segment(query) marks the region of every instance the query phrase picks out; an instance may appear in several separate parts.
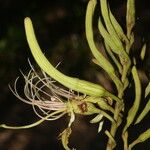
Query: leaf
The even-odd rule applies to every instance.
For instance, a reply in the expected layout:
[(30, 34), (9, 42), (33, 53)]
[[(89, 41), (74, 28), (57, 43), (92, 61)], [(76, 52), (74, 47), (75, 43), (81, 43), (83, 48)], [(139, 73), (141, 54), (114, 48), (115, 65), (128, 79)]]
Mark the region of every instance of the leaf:
[(60, 140), (61, 139), (63, 146), (65, 149), (66, 150), (71, 150), (68, 146), (69, 141), (69, 137), (70, 137), (72, 131), (71, 128), (66, 128), (59, 136)]
[(125, 12), (127, 12), (126, 16), (126, 20), (127, 32), (127, 36), (130, 40), (132, 35), (133, 37), (132, 33), (131, 33), (133, 28), (135, 24), (135, 0), (128, 0), (127, 3), (127, 11)]
[(146, 44), (144, 44), (141, 50), (141, 52), (140, 56), (141, 60), (145, 60), (144, 59), (146, 52)]
[(107, 52), (117, 67), (119, 71), (120, 75), (122, 72), (122, 67), (120, 63), (113, 53), (111, 49), (107, 43), (105, 41), (105, 47)]
[(87, 97), (82, 101), (87, 102), (88, 102), (96, 104), (101, 108), (105, 110), (107, 110), (113, 113), (114, 113), (114, 109), (106, 102), (104, 98), (99, 97), (95, 97), (90, 96), (88, 97)]
[(100, 110), (100, 113), (110, 121), (113, 123), (116, 123), (114, 119), (107, 113), (104, 111)]
[(119, 23), (118, 23), (116, 19), (112, 13), (110, 9), (110, 6), (109, 9), (109, 13), (110, 19), (115, 30), (121, 40), (127, 43), (129, 42), (125, 34), (124, 33), (123, 29), (122, 28)]
[[(103, 36), (105, 36), (105, 38), (104, 38), (106, 42), (110, 47), (112, 51), (119, 55), (120, 60), (122, 65), (123, 65), (122, 81), (123, 83), (125, 82), (127, 73), (130, 66), (131, 62), (129, 57), (125, 51), (125, 49), (114, 28), (111, 22), (108, 9), (107, 2), (106, 0), (102, 0), (100, 1), (101, 3), (101, 8), (104, 21), (107, 29), (110, 34), (110, 38), (109, 36), (105, 30), (105, 29), (102, 24), (100, 20), (99, 19), (99, 23), (98, 25), (99, 29), (101, 32), (102, 33), (103, 31)], [(113, 45), (114, 47), (114, 48), (112, 47)], [(120, 89), (117, 90), (120, 91)]]
[(147, 115), (150, 110), (150, 99), (149, 99), (145, 107), (142, 112), (138, 117), (135, 123), (136, 124), (137, 124)]
[(145, 90), (145, 98), (149, 95), (150, 91), (150, 82), (149, 82)]
[(117, 76), (116, 77), (115, 71), (113, 67), (109, 61), (103, 56), (97, 48), (94, 41), (93, 32), (93, 26), (92, 28), (93, 21), (93, 17), (95, 9), (97, 3), (96, 0), (90, 0), (87, 7), (86, 14), (85, 27), (87, 40), (91, 51), (95, 58), (96, 58), (97, 62), (97, 64), (103, 68), (108, 74), (112, 80), (112, 82), (113, 80), (117, 88), (118, 89), (123, 88), (122, 84), (121, 83), (121, 82)]
[(104, 110), (107, 110), (113, 113), (116, 111), (113, 109), (114, 108), (109, 105), (108, 104), (108, 103), (104, 101), (100, 101), (96, 103), (98, 104), (98, 106)]
[(132, 71), (132, 73), (135, 85), (135, 99), (133, 104), (128, 113), (127, 120), (127, 122), (123, 130), (123, 134), (127, 129), (132, 123), (136, 115), (139, 108), (139, 106), (141, 98), (141, 85), (137, 70), (135, 66), (133, 66)]
[(99, 114), (90, 121), (90, 123), (97, 123), (101, 121), (103, 117), (103, 115), (101, 113)]
[(102, 23), (101, 19), (99, 16), (98, 24), (98, 28), (100, 33), (104, 39), (106, 43), (110, 46), (113, 52), (117, 54), (119, 53), (118, 50), (118, 48), (110, 35), (107, 31)]
[(129, 145), (129, 150), (130, 150), (137, 144), (145, 141), (150, 138), (150, 129), (147, 129), (146, 131), (141, 134), (140, 135), (136, 140)]
[[(142, 121), (143, 118), (149, 113), (150, 109), (150, 99), (149, 99), (145, 107), (141, 113), (138, 117), (135, 123), (136, 124), (137, 124)], [(150, 93), (150, 82), (149, 82), (145, 90), (145, 99)]]
[(99, 124), (98, 131), (98, 133), (100, 133), (102, 129), (104, 122), (105, 121), (101, 121)]
[(107, 29), (110, 35), (113, 42), (113, 44), (114, 42), (117, 48), (117, 52), (116, 50), (117, 54), (120, 54), (123, 50), (124, 52), (124, 48), (122, 43), (120, 39), (119, 38), (119, 37), (114, 28), (110, 19), (109, 8), (108, 10), (107, 0), (100, 0), (101, 6), (101, 10), (104, 21)]
[(93, 28), (93, 19), (95, 8), (97, 3), (96, 0), (90, 0), (87, 7), (86, 14), (85, 26), (86, 36), (90, 49), (92, 53), (100, 65), (104, 70), (106, 70), (107, 73), (114, 73), (114, 69), (110, 62), (100, 53), (100, 52), (97, 48), (94, 41)]

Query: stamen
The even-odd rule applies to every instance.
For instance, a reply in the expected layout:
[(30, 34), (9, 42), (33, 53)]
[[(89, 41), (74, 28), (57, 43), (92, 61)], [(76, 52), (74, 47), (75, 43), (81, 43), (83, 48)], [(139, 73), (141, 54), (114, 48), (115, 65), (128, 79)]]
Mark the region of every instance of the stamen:
[[(56, 85), (56, 81), (52, 80), (43, 70), (41, 70), (40, 75), (37, 73), (32, 65), (28, 59), (31, 69), (26, 76), (22, 71), (20, 71), (25, 81), (24, 90), (24, 94), (26, 98), (21, 97), (18, 92), (17, 89), (17, 84), (19, 77), (15, 80), (14, 86), (13, 88), (9, 86), (14, 95), (19, 99), (24, 102), (30, 105), (32, 105), (33, 110), (38, 117), (42, 119), (43, 118), (51, 113), (56, 111), (56, 112), (63, 109), (65, 111), (57, 113), (53, 115), (52, 115), (48, 118), (45, 119), (48, 120), (54, 120), (58, 119), (64, 115), (64, 114), (68, 113), (67, 108), (68, 110), (67, 104), (70, 99), (73, 99), (78, 96), (76, 96), (73, 91), (64, 89)], [(78, 95), (79, 97), (79, 92)]]

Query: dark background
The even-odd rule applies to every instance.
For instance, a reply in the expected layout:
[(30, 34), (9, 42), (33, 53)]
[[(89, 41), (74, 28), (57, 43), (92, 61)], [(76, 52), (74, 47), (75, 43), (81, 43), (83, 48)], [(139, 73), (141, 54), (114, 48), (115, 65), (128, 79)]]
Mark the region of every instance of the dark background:
[[(31, 17), (33, 22), (39, 43), (48, 59), (55, 65), (60, 62), (62, 62), (58, 69), (68, 75), (83, 78), (95, 82), (99, 81), (104, 82), (98, 75), (101, 70), (94, 65), (93, 65), (91, 60), (92, 56), (86, 41), (84, 23), (85, 25), (85, 11), (88, 0), (57, 0), (53, 1), (49, 0), (41, 1), (43, 0), (27, 0), (23, 1), (15, 0), (0, 0), (0, 123), (6, 123), (10, 125), (21, 125), (31, 123), (38, 119), (36, 115), (33, 112), (31, 107), (19, 101), (11, 92), (8, 87), (8, 84), (12, 85), (17, 77), (21, 76), (19, 69), (26, 73), (30, 70), (27, 59), (29, 58), (34, 66), (36, 65), (30, 53), (26, 40), (24, 29), (24, 18), (27, 16)], [(52, 122), (46, 122), (32, 129), (22, 130), (8, 130), (0, 129), (0, 150), (58, 150), (62, 149), (61, 143), (57, 139), (59, 133), (63, 131), (67, 125), (68, 117), (63, 118)], [(107, 139), (102, 133), (97, 134), (97, 125), (92, 125), (89, 123), (90, 117), (85, 117), (77, 116), (76, 121), (73, 126), (73, 133), (71, 137), (71, 146), (73, 146), (79, 150), (92, 150), (104, 149)], [(150, 42), (150, 6), (147, 0), (136, 0), (137, 20), (135, 31), (136, 33), (136, 39), (135, 48), (139, 49), (141, 45), (141, 37), (145, 37), (146, 43)], [(125, 20), (126, 0), (114, 0), (109, 2), (113, 12), (123, 27), (125, 27)], [(136, 127), (136, 130), (131, 130), (131, 137), (136, 138), (137, 131), (143, 131), (144, 128), (148, 128), (150, 124), (148, 117), (146, 117), (140, 126)], [(141, 72), (145, 70), (149, 71), (149, 53), (146, 54), (146, 59), (142, 65), (138, 65)], [(150, 145), (149, 141), (146, 142), (135, 147), (135, 150), (141, 149), (148, 150)], [(23, 89), (23, 79), (21, 79), (18, 86), (18, 91)], [(109, 89), (112, 89), (108, 81), (108, 85), (104, 85)], [(140, 77), (145, 81), (144, 75)], [(121, 150), (118, 146), (117, 150)], [(149, 46), (148, 44), (148, 50), (149, 52)]]

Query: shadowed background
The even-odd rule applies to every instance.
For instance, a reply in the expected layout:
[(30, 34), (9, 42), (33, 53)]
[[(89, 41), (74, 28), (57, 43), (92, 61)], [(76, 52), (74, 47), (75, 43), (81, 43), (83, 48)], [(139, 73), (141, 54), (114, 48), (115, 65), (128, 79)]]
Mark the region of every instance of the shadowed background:
[[(113, 90), (111, 85), (107, 78), (100, 74), (101, 70), (93, 64), (91, 60), (92, 56), (86, 40), (84, 22), (85, 24), (85, 11), (88, 0), (57, 0), (53, 1), (29, 0), (22, 1), (16, 0), (0, 0), (0, 77), (0, 123), (6, 123), (10, 125), (22, 125), (31, 123), (37, 120), (38, 118), (33, 112), (32, 107), (19, 101), (11, 92), (8, 87), (8, 84), (13, 85), (16, 78), (21, 75), (19, 69), (26, 73), (29, 71), (28, 58), (30, 59), (33, 65), (36, 65), (31, 55), (26, 39), (24, 29), (24, 18), (27, 16), (31, 17), (36, 33), (40, 45), (48, 59), (56, 66), (60, 61), (61, 63), (58, 69), (64, 73), (71, 76), (80, 77), (80, 78), (95, 82), (101, 82), (108, 90)], [(50, 122), (47, 121), (40, 125), (32, 129), (22, 130), (8, 130), (0, 129), (0, 150), (31, 150), (29, 149), (38, 150), (62, 150), (61, 142), (57, 140), (59, 133), (63, 131), (67, 125), (69, 117), (67, 116), (56, 121)], [(97, 134), (97, 125), (93, 125), (89, 123), (91, 117), (85, 117), (77, 116), (76, 120), (73, 126), (73, 132), (71, 136), (71, 146), (73, 146), (79, 150), (92, 150), (104, 149), (107, 139), (103, 133)], [(146, 42), (150, 42), (150, 6), (146, 0), (140, 1), (141, 0), (136, 0), (137, 22), (135, 30), (136, 32), (136, 41), (135, 48), (140, 47), (141, 37), (145, 37)], [(110, 1), (110, 5), (113, 12), (123, 27), (125, 27), (125, 19), (126, 1), (112, 0), (114, 1)], [(147, 53), (144, 65), (139, 66), (139, 70), (141, 71), (141, 78), (146, 82), (141, 70), (147, 70), (149, 73), (149, 53)], [(136, 150), (141, 149), (148, 150), (150, 145), (149, 140), (144, 144), (140, 144), (134, 148)], [(138, 132), (144, 126), (149, 127), (150, 123), (147, 117), (138, 128), (137, 126)], [(21, 78), (18, 85), (18, 91), (22, 91), (24, 82)], [(131, 132), (131, 137), (137, 135), (136, 130)], [(96, 35), (97, 40), (101, 41), (100, 35)], [(117, 149), (120, 150), (119, 146)]]

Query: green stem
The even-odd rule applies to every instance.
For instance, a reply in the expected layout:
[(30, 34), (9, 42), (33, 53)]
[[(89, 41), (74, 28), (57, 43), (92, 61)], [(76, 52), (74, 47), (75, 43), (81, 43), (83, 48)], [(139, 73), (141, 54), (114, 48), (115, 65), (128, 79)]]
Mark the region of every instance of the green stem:
[(41, 119), (34, 123), (28, 125), (20, 126), (10, 126), (5, 124), (1, 124), (0, 127), (0, 128), (11, 129), (26, 129), (34, 127), (40, 124), (50, 117), (59, 113), (67, 111), (65, 110), (67, 109), (63, 109), (52, 113)]

